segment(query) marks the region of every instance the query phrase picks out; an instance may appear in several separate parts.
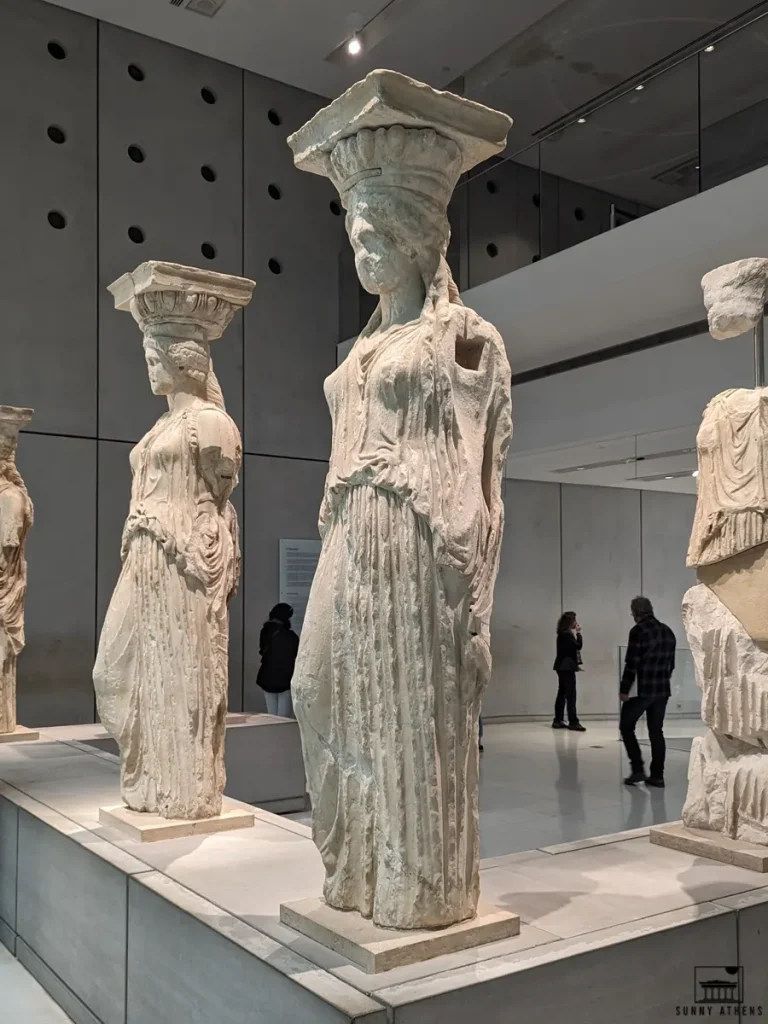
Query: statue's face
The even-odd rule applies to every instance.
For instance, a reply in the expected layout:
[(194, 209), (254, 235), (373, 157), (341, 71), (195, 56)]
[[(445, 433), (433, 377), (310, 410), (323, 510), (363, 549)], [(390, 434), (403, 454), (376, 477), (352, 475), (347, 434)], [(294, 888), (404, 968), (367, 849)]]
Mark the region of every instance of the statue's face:
[(155, 395), (167, 395), (175, 392), (178, 388), (180, 374), (178, 370), (169, 358), (158, 349), (154, 344), (145, 342), (144, 349), (150, 384), (152, 391)]
[[(402, 251), (384, 228), (376, 225), (375, 220), (381, 220), (380, 216), (375, 218), (370, 215), (370, 209), (364, 193), (352, 197), (346, 220), (347, 231), (354, 251), (357, 274), (364, 289), (371, 294), (380, 295), (393, 292), (414, 273), (415, 262), (412, 256)], [(394, 193), (392, 199), (396, 201)]]

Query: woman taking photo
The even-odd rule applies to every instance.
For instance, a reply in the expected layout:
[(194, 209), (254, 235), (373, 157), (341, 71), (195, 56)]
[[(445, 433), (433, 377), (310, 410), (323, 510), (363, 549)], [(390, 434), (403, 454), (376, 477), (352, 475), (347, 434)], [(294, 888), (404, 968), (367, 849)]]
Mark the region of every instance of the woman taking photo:
[[(555, 703), (555, 710), (552, 729), (568, 729), (581, 732), (586, 731), (579, 721), (576, 706), (576, 672), (580, 670), (582, 641), (581, 629), (574, 611), (566, 611), (560, 618), (557, 625), (556, 657), (553, 667), (558, 676), (558, 691)], [(567, 705), (568, 725), (564, 720), (564, 712)]]

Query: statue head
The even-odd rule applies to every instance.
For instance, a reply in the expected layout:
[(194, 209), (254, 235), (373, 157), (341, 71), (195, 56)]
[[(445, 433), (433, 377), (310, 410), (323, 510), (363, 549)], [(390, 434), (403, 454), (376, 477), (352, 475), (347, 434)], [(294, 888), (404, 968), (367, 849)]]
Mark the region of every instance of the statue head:
[(0, 464), (14, 463), (18, 442), (18, 437), (20, 429), (31, 421), (34, 411), (33, 409), (8, 406), (0, 406)]
[(151, 389), (155, 395), (168, 395), (183, 392), (190, 392), (205, 395), (207, 378), (211, 370), (211, 363), (209, 345), (203, 341), (147, 333), (144, 337), (144, 350)]
[(362, 285), (368, 292), (379, 295), (394, 291), (409, 276), (417, 272), (424, 278), (431, 278), (447, 248), (450, 232), (447, 214), (447, 205), (461, 170), (461, 152), (456, 142), (430, 129), (414, 129), (395, 126), (373, 130), (366, 129), (337, 143), (329, 157), (334, 179), (347, 212), (346, 226), (355, 254), (356, 269)]
[(739, 336), (755, 326), (762, 317), (768, 284), (768, 259), (749, 258), (718, 267), (705, 275), (702, 280), (704, 302), (707, 309), (710, 333), (716, 340), (723, 340)]

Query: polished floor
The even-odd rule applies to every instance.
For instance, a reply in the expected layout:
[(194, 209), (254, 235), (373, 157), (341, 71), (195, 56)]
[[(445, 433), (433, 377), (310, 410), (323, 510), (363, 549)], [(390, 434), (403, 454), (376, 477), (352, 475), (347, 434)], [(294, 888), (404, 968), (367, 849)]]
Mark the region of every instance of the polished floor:
[[(628, 768), (615, 722), (589, 722), (585, 733), (552, 730), (547, 723), (486, 724), (481, 769), (480, 797), (482, 858), (491, 858), (640, 827), (679, 818), (687, 787), (687, 768), (691, 738), (704, 730), (700, 720), (675, 720), (667, 723), (668, 750), (665, 790), (623, 786), (622, 779)], [(0, 945), (0, 1024), (65, 1024), (69, 1020), (17, 961)], [(309, 814), (287, 816), (309, 824)], [(637, 734), (643, 743), (642, 725)]]

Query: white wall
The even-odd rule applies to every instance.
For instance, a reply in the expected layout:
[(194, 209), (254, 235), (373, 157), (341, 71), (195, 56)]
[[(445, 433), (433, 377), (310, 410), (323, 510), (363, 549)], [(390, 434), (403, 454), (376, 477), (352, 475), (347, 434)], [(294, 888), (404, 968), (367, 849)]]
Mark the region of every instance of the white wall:
[(528, 481), (506, 480), (506, 516), (505, 535), (492, 624), (493, 675), (484, 704), (484, 717), (551, 715), (556, 686), (553, 664), (556, 620), (565, 608), (576, 610), (583, 628), (585, 671), (579, 676), (579, 707), (583, 714), (615, 714), (617, 707), (619, 645), (625, 644), (630, 625), (629, 601), (641, 592), (653, 600), (657, 613), (677, 634), (679, 647), (687, 646), (680, 619), (680, 600), (693, 578), (684, 563), (695, 503), (693, 496)]

